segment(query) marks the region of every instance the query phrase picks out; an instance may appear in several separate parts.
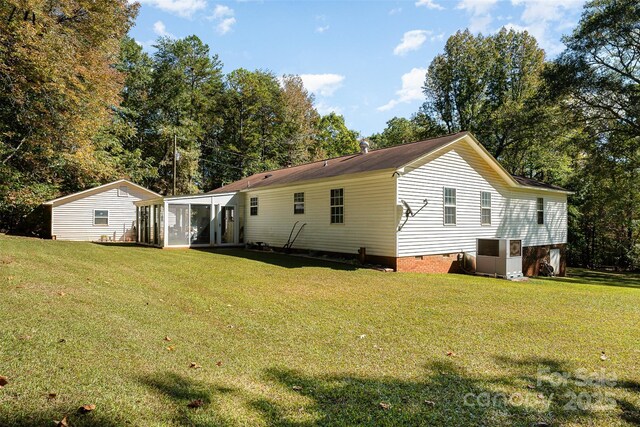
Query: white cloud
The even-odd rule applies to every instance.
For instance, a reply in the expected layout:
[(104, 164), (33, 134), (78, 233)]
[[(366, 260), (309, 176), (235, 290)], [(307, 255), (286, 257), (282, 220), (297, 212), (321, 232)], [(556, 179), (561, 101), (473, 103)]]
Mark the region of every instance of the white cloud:
[(323, 102), (319, 102), (316, 106), (316, 109), (320, 115), (326, 115), (332, 112), (336, 113), (337, 114), (343, 114), (343, 110), (341, 107), (329, 105)]
[(219, 4), (215, 6), (213, 16), (212, 14), (213, 19), (219, 19), (231, 16), (235, 15), (234, 14), (234, 10), (225, 5), (221, 5)]
[(408, 52), (417, 50), (423, 45), (427, 38), (432, 32), (425, 30), (410, 30), (412, 31), (405, 32), (400, 43), (394, 49), (394, 54), (402, 56), (408, 53)]
[(166, 28), (165, 24), (161, 21), (156, 21), (153, 26), (153, 29), (154, 33), (161, 37), (168, 37), (172, 38), (175, 36), (166, 30)]
[(324, 25), (326, 26), (318, 26), (315, 30), (315, 32), (323, 34), (321, 33), (323, 33), (327, 31), (330, 27), (329, 25)]
[(233, 26), (237, 21), (234, 15), (234, 10), (228, 6), (224, 5), (217, 4), (214, 9), (213, 13), (214, 14), (206, 18), (210, 20), (216, 21), (216, 31), (222, 35), (226, 34), (231, 31)]
[(456, 9), (461, 9), (466, 11), (470, 16), (469, 30), (474, 33), (481, 32), (487, 32), (493, 18), (490, 12), (491, 10), (496, 4), (498, 0), (462, 0), (457, 4)]
[(402, 8), (400, 7), (392, 9), (388, 12), (389, 14), (390, 15), (394, 15), (398, 14), (402, 12)]
[(331, 96), (342, 84), (345, 79), (345, 76), (337, 74), (301, 74), (300, 76), (306, 89), (314, 94), (324, 96)]
[(226, 34), (227, 33), (231, 30), (233, 25), (236, 23), (236, 19), (233, 17), (229, 17), (231, 18), (226, 18), (221, 21), (220, 21), (216, 27), (217, 31), (222, 35)]
[(179, 16), (188, 17), (192, 16), (195, 12), (206, 8), (207, 4), (206, 0), (128, 0), (129, 4), (137, 1), (143, 5), (148, 5), (162, 10), (171, 13), (179, 15)]
[(420, 7), (423, 6), (429, 9), (439, 10), (443, 10), (444, 8), (433, 0), (418, 0), (414, 3), (416, 7)]
[(413, 68), (413, 69), (401, 76), (402, 84), (402, 88), (396, 91), (396, 98), (392, 99), (388, 103), (377, 108), (378, 111), (388, 111), (400, 104), (424, 99), (422, 87), (424, 83), (427, 70), (427, 68)]
[(562, 43), (548, 36), (549, 30), (552, 24), (556, 30), (571, 28), (572, 20), (565, 15), (572, 12), (578, 12), (584, 4), (584, 0), (557, 0), (553, 1), (543, 0), (512, 0), (513, 6), (525, 6), (520, 19), (526, 25), (519, 25), (511, 22), (504, 26), (507, 28), (522, 31), (527, 31), (536, 38), (540, 46), (543, 47), (548, 54), (553, 55), (559, 54), (565, 47)]

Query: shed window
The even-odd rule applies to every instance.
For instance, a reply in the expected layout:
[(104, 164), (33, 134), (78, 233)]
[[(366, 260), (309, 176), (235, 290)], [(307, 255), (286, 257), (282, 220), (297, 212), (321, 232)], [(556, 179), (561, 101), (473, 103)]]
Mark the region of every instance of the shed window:
[(537, 204), (536, 202), (537, 212), (537, 224), (542, 225), (544, 224), (544, 199), (542, 198), (537, 198)]
[(491, 201), (492, 203), (491, 196), (492, 198), (491, 192), (486, 192), (482, 191), (481, 194), (481, 225), (491, 225)]
[(255, 216), (258, 215), (258, 197), (251, 197), (250, 200), (250, 214), (251, 216)]
[(444, 187), (444, 225), (456, 225), (456, 188), (448, 188)]
[(294, 214), (304, 214), (305, 210), (305, 205), (304, 192), (297, 192), (299, 193), (294, 193)]
[(118, 189), (118, 196), (121, 197), (129, 197), (128, 187), (126, 186), (120, 186)]
[(344, 223), (344, 192), (342, 188), (338, 189), (330, 189), (330, 224), (340, 224)]
[(108, 225), (108, 217), (109, 211), (107, 210), (94, 210), (94, 225)]

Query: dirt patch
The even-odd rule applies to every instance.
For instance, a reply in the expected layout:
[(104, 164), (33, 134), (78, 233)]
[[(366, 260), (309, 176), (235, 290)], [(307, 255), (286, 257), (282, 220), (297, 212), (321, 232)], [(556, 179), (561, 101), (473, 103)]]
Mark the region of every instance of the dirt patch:
[(4, 256), (0, 256), (0, 265), (7, 265), (11, 264), (15, 262), (15, 258), (13, 256), (7, 255), (2, 255)]

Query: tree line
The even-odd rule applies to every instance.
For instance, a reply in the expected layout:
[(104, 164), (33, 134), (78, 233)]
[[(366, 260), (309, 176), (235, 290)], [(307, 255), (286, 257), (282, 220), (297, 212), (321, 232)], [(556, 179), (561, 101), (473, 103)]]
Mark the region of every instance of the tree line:
[(503, 29), (492, 35), (473, 34), (468, 31), (460, 31), (448, 38), (443, 52), (435, 57), (428, 68), (423, 87), (426, 102), (411, 118), (392, 118), (382, 132), (371, 137), (376, 147), (391, 146), (445, 133), (467, 130), (473, 132), (492, 154), (512, 173), (559, 185), (575, 192), (569, 199), (569, 265), (640, 269), (640, 3), (632, 0), (593, 0), (585, 5), (580, 21), (572, 33), (563, 39), (567, 49), (553, 60), (548, 60), (534, 37), (526, 32)]
[[(277, 76), (268, 70), (236, 70), (224, 74), (221, 59), (196, 36), (157, 39), (151, 55), (126, 34), (136, 18), (138, 6), (125, 0), (72, 0), (51, 5), (47, 2), (28, 2), (31, 19), (8, 19), (0, 32), (0, 229), (16, 229), (42, 201), (124, 176), (163, 194), (173, 194), (173, 160), (177, 158), (176, 190), (178, 194), (205, 191), (253, 173), (358, 151), (358, 133), (347, 128), (343, 117), (334, 113), (321, 115), (298, 75)], [(640, 268), (640, 64), (640, 5), (631, 0), (594, 0), (586, 4), (576, 29), (564, 39), (566, 51), (550, 61), (533, 36), (526, 32), (504, 29), (488, 36), (461, 30), (448, 39), (443, 51), (432, 60), (424, 80), (425, 103), (410, 118), (394, 117), (382, 132), (368, 137), (375, 149), (463, 130), (471, 131), (511, 173), (561, 185), (575, 192), (569, 199), (569, 260), (572, 265)], [(20, 5), (7, 1), (0, 3), (0, 16), (9, 16)]]

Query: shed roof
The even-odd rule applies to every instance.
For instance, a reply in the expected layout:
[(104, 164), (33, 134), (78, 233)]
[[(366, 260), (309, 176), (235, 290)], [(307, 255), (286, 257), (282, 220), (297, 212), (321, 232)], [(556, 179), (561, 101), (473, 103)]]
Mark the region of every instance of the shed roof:
[(120, 179), (115, 181), (95, 187), (90, 188), (79, 192), (74, 193), (54, 199), (47, 201), (42, 204), (47, 205), (52, 205), (60, 203), (72, 198), (87, 195), (98, 193), (107, 189), (114, 186), (124, 183), (131, 185), (147, 193), (151, 196), (156, 197), (160, 197), (160, 195), (127, 179)]
[[(391, 169), (398, 169), (445, 146), (468, 136), (475, 140), (469, 132), (459, 132), (421, 141), (373, 150), (365, 154), (358, 153), (304, 164), (255, 174), (226, 185), (209, 192), (211, 194), (224, 193), (271, 186), (291, 184), (300, 182), (365, 172), (370, 172)], [(516, 186), (520, 186), (547, 190), (569, 192), (562, 188), (527, 178), (519, 177), (511, 177)], [(491, 160), (503, 170), (497, 161), (487, 153)]]

